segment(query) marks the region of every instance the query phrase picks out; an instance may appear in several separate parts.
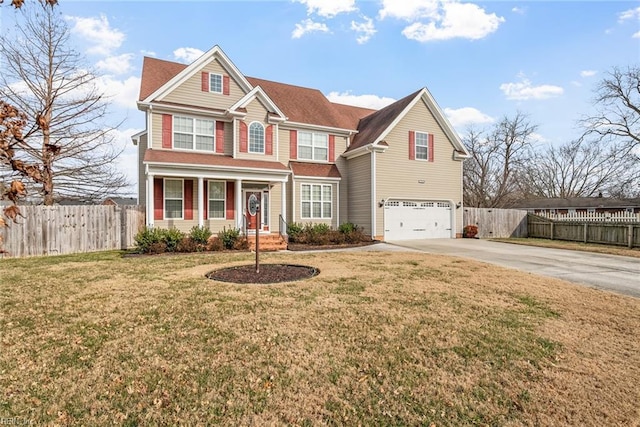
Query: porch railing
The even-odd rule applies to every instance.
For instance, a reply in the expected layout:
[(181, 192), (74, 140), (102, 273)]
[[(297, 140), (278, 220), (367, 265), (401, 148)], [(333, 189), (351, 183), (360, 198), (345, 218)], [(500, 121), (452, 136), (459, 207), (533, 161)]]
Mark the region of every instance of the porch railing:
[(288, 225), (281, 214), (279, 216), (279, 234), (282, 238), (286, 239), (288, 235)]

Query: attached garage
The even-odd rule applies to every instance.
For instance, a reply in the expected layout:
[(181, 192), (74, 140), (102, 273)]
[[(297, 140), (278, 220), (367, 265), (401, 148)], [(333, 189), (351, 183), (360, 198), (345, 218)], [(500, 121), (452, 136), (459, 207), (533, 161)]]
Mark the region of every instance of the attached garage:
[(421, 239), (452, 238), (453, 209), (451, 202), (445, 201), (392, 200), (386, 200), (384, 207), (384, 240), (391, 241)]

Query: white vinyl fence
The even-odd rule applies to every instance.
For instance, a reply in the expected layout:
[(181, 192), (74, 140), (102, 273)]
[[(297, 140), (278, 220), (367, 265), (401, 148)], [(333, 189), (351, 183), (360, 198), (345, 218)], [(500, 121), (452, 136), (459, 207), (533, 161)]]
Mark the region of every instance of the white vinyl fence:
[(563, 214), (537, 213), (534, 215), (556, 221), (566, 221), (589, 222), (610, 222), (619, 223), (623, 222), (636, 223), (640, 222), (640, 213), (623, 212), (580, 212)]
[(6, 251), (4, 257), (21, 257), (66, 254), (121, 249), (125, 249), (134, 245), (134, 236), (145, 224), (145, 206), (117, 206), (91, 205), (89, 206), (20, 206), (21, 216), (17, 224), (11, 223), (8, 228), (0, 229), (0, 234), (3, 238), (2, 248)]

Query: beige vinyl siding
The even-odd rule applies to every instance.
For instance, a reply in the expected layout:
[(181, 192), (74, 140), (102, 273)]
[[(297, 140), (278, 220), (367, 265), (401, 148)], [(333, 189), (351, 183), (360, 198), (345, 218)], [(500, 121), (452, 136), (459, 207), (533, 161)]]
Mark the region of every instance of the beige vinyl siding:
[[(233, 137), (234, 133), (233, 122), (224, 122), (224, 142), (223, 140), (224, 148), (224, 154), (231, 156), (233, 152)], [(216, 139), (216, 148), (218, 143)]]
[(146, 192), (147, 194), (146, 186), (147, 182), (145, 173), (145, 169), (143, 163), (144, 154), (146, 150), (147, 146), (147, 133), (140, 136), (138, 143), (138, 205), (146, 205)]
[[(454, 147), (433, 117), (423, 101), (419, 100), (387, 136), (385, 139), (389, 146), (386, 152), (376, 154), (376, 199), (381, 200), (389, 197), (400, 198), (411, 198), (441, 200), (452, 200), (454, 205), (462, 201), (462, 162), (453, 160)], [(409, 152), (408, 135), (410, 130), (429, 133), (434, 135), (434, 162), (429, 162), (422, 160), (409, 160)], [(377, 234), (381, 236), (384, 230), (383, 225), (383, 208), (378, 208), (376, 216), (376, 222)], [(462, 209), (457, 209), (456, 214), (456, 232), (460, 233), (462, 229)], [(424, 185), (418, 182), (424, 179)]]
[(290, 158), (290, 128), (286, 128), (282, 126), (279, 126), (278, 135), (278, 154), (279, 162), (288, 165)]
[(271, 233), (278, 233), (279, 229), (279, 216), (281, 213), (281, 183), (277, 183), (272, 187), (270, 188), (269, 195), (269, 225)]
[[(296, 178), (294, 190), (296, 192), (295, 197), (295, 215), (294, 222), (305, 224), (317, 224), (321, 223), (328, 224), (331, 228), (337, 228), (338, 226), (337, 210), (338, 184), (334, 181), (326, 181), (319, 179)], [(303, 219), (301, 215), (302, 206), (301, 193), (301, 184), (309, 184), (332, 185), (332, 218), (315, 218), (311, 219), (305, 218)]]
[(216, 59), (197, 72), (187, 80), (177, 87), (163, 98), (157, 100), (177, 103), (185, 105), (226, 110), (244, 96), (245, 92), (241, 88), (231, 77), (229, 80), (230, 94), (226, 95), (215, 93), (202, 91), (202, 87), (201, 72), (207, 72), (220, 74), (224, 76), (229, 75), (227, 72)]
[(155, 149), (162, 149), (162, 123), (163, 117), (162, 119), (163, 113), (151, 112), (151, 132), (152, 144), (150, 148)]
[(371, 234), (371, 154), (366, 154), (347, 160), (348, 169), (349, 171), (347, 184), (349, 221), (363, 228), (366, 234)]
[[(247, 126), (247, 131), (252, 122), (259, 122), (264, 126), (265, 132), (268, 125), (267, 120), (267, 115), (268, 111), (262, 103), (257, 99), (255, 99), (246, 106), (247, 112), (246, 117), (242, 120)], [(273, 154), (269, 156), (264, 154), (245, 152), (247, 153), (240, 153), (240, 143), (239, 138), (240, 134), (238, 128), (238, 137), (236, 154), (236, 158), (245, 159), (269, 161), (275, 161), (276, 157), (277, 144), (276, 139), (276, 129), (274, 124), (273, 133)], [(247, 145), (247, 149), (249, 145), (249, 138), (248, 136)], [(240, 126), (239, 121), (237, 126)]]
[(345, 158), (340, 156), (347, 148), (347, 137), (335, 136), (335, 163), (342, 177), (339, 187), (339, 220), (340, 224), (351, 221), (349, 217), (348, 202), (348, 182), (349, 176), (347, 162)]

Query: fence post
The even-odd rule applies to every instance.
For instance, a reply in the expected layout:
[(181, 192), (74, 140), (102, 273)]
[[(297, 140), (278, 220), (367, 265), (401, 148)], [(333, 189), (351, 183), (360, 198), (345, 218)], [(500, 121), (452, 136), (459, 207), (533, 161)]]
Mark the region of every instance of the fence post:
[(550, 240), (554, 240), (554, 223), (552, 219), (550, 226)]
[(628, 228), (628, 248), (631, 249), (633, 248), (634, 227), (634, 226), (635, 225), (629, 225)]
[(584, 224), (583, 237), (583, 242), (586, 243), (587, 243), (588, 235), (588, 223), (585, 222)]

